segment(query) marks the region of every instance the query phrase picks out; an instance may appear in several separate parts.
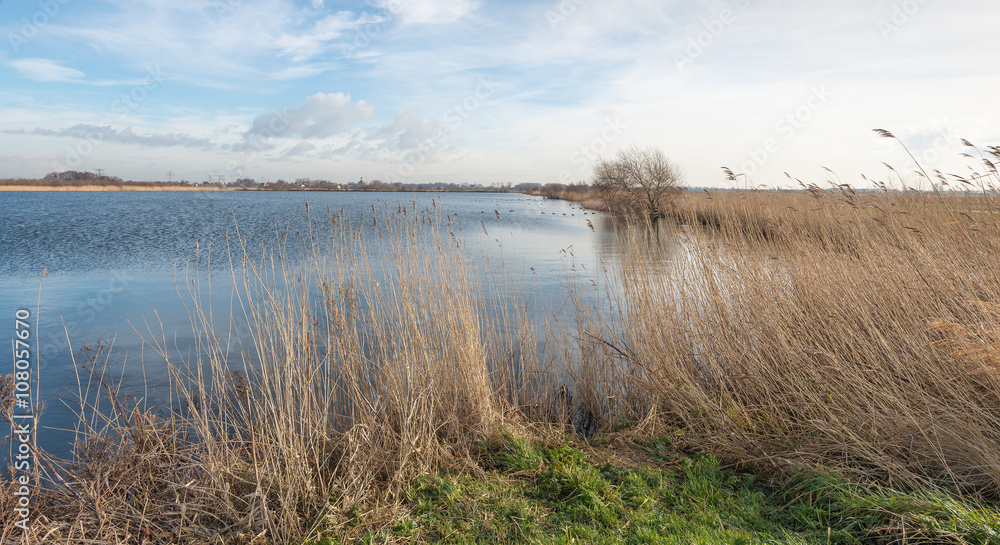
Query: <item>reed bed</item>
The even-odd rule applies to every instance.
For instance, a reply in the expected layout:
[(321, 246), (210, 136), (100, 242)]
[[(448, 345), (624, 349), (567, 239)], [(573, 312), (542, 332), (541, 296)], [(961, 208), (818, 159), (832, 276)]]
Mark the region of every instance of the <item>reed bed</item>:
[(676, 212), (680, 226), (659, 226), (658, 236), (647, 229), (629, 229), (622, 237), (620, 266), (613, 270), (622, 290), (614, 295), (613, 321), (590, 312), (590, 329), (578, 336), (590, 340), (614, 375), (586, 377), (589, 382), (619, 387), (623, 372), (630, 378), (626, 394), (612, 393), (609, 417), (640, 419), (651, 414), (684, 430), (691, 444), (737, 463), (758, 465), (780, 474), (805, 465), (831, 465), (865, 478), (887, 479), (915, 486), (944, 486), (957, 492), (996, 500), (1000, 495), (1000, 322), (1000, 273), (995, 266), (1000, 244), (996, 197), (988, 194), (941, 195), (887, 192), (863, 195), (839, 191), (804, 193), (725, 192), (686, 196)]
[[(227, 235), (226, 250), (197, 256), (177, 281), (190, 315), (196, 345), (181, 358), (168, 333), (150, 327), (139, 333), (171, 370), (172, 406), (152, 409), (115, 388), (109, 351), (99, 348), (81, 363), (80, 426), (74, 460), (47, 459), (34, 522), (23, 543), (285, 543), (334, 536), (348, 543), (392, 520), (401, 492), (420, 475), (444, 467), (479, 472), (473, 451), (498, 433), (576, 433), (586, 437), (621, 425), (649, 438), (671, 431), (690, 448), (781, 477), (803, 467), (829, 466), (856, 479), (949, 491), (984, 502), (1000, 499), (1000, 275), (995, 265), (1000, 249), (997, 197), (991, 193), (939, 194), (888, 191), (860, 194), (843, 187), (834, 192), (727, 192), (684, 195), (657, 226), (622, 226), (616, 256), (602, 263), (597, 281), (582, 281), (567, 269), (565, 295), (576, 312), (547, 328), (546, 353), (539, 354), (534, 314), (494, 252), (467, 246), (457, 225), (434, 208), (377, 208), (360, 218), (332, 212), (316, 215), (308, 233), (277, 234), (271, 246), (251, 249), (238, 229)], [(229, 309), (213, 308), (208, 258), (231, 261), (233, 292)], [(15, 536), (10, 509), (3, 508), (3, 542)], [(10, 506), (12, 489), (7, 480), (0, 504)]]
[(569, 185), (555, 184), (549, 184), (543, 187), (523, 190), (522, 193), (530, 195), (579, 203), (585, 208), (602, 211), (608, 211), (609, 208), (606, 202), (594, 188), (588, 185), (582, 184), (573, 184)]
[[(80, 397), (80, 427), (73, 461), (51, 460), (46, 477), (55, 481), (44, 494), (28, 542), (57, 543), (211, 543), (285, 543), (332, 534), (348, 540), (390, 519), (399, 494), (415, 476), (443, 466), (464, 466), (470, 449), (501, 426), (518, 427), (513, 410), (532, 403), (532, 393), (545, 384), (535, 356), (533, 329), (502, 270), (482, 270), (475, 249), (467, 248), (434, 210), (372, 208), (372, 213), (357, 219), (330, 212), (307, 233), (279, 235), (271, 247), (253, 249), (238, 231), (228, 234), (224, 259), (232, 259), (234, 292), (229, 309), (212, 308), (207, 254), (192, 262), (177, 283), (191, 317), (196, 346), (181, 359), (168, 334), (153, 326), (139, 333), (170, 369), (173, 403), (166, 414), (119, 393), (109, 370), (110, 351), (99, 349), (89, 357)], [(15, 535), (6, 510), (6, 536)]]

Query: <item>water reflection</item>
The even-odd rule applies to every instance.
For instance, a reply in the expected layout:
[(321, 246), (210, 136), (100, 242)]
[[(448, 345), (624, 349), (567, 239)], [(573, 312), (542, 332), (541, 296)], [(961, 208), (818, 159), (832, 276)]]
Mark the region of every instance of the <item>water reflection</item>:
[[(42, 419), (41, 447), (66, 455), (76, 418), (72, 406), (62, 403), (56, 395), (76, 396), (78, 371), (72, 356), (82, 345), (114, 340), (108, 369), (123, 390), (134, 393), (150, 406), (165, 405), (171, 400), (166, 368), (147, 343), (153, 340), (181, 361), (191, 361), (199, 345), (192, 327), (192, 310), (195, 300), (206, 308), (218, 344), (236, 360), (253, 367), (252, 330), (238, 303), (244, 271), (232, 265), (246, 259), (266, 271), (271, 250), (283, 247), (289, 257), (312, 252), (316, 241), (329, 240), (341, 228), (371, 243), (360, 247), (376, 253), (393, 239), (384, 222), (387, 214), (427, 215), (482, 268), (476, 270), (483, 291), (500, 282), (524, 299), (541, 353), (554, 348), (544, 343), (547, 322), (574, 313), (563, 289), (569, 285), (583, 286), (598, 298), (600, 286), (613, 282), (605, 269), (617, 263), (622, 237), (634, 237), (639, 230), (573, 204), (517, 194), (178, 192), (1, 192), (0, 203), (4, 225), (0, 237), (0, 316), (11, 316), (19, 308), (38, 308), (38, 373), (42, 397), (49, 405)], [(664, 231), (649, 241), (669, 247), (671, 234)], [(514, 312), (512, 308), (484, 305), (481, 313)], [(275, 289), (283, 289), (284, 278), (268, 277)], [(293, 260), (282, 264), (294, 272), (301, 265)], [(41, 270), (49, 271), (40, 283)]]

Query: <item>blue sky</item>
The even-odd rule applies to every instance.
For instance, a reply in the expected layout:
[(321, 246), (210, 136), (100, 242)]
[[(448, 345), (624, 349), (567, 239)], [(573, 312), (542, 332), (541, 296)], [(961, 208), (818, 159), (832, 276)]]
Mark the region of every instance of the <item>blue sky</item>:
[(632, 145), (659, 147), (681, 167), (690, 186), (726, 186), (720, 166), (748, 173), (753, 184), (787, 185), (786, 172), (807, 182), (824, 182), (828, 166), (844, 181), (863, 185), (862, 177), (886, 179), (885, 161), (905, 173), (915, 167), (897, 143), (876, 137), (871, 128), (886, 128), (901, 137), (927, 168), (964, 174), (971, 163), (960, 157), (962, 137), (981, 145), (1000, 145), (1000, 60), (996, 30), (1000, 4), (985, 0), (792, 1), (788, 0), (633, 1), (564, 0), (492, 2), (484, 0), (372, 0), (365, 2), (266, 0), (1, 0), (0, 9), (0, 177), (40, 177), (53, 170), (97, 170), (134, 180), (233, 178), (271, 179), (308, 177), (344, 182), (363, 178), (410, 182), (520, 183), (588, 180), (595, 160)]

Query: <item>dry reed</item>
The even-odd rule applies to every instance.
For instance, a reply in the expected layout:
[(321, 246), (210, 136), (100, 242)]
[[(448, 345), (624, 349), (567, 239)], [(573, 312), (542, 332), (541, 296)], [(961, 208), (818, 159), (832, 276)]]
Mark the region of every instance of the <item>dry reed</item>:
[(691, 443), (737, 462), (761, 464), (780, 471), (805, 464), (833, 465), (863, 475), (952, 487), (960, 492), (996, 498), (1000, 492), (1000, 373), (997, 366), (1000, 344), (1000, 275), (994, 263), (1000, 249), (995, 197), (981, 194), (947, 195), (907, 194), (727, 192), (687, 196), (677, 213), (683, 227), (661, 229), (658, 237), (647, 230), (628, 230), (622, 239), (613, 317), (591, 316), (592, 328), (578, 335), (603, 352), (596, 359), (618, 363), (602, 366), (616, 375), (587, 377), (587, 382), (620, 386), (622, 374), (629, 376), (627, 392), (606, 396), (610, 418), (636, 418), (652, 414), (684, 429)]
[[(342, 538), (355, 537), (390, 518), (399, 494), (415, 475), (446, 465), (464, 465), (470, 448), (502, 425), (518, 426), (512, 415), (542, 384), (530, 322), (502, 271), (477, 269), (485, 262), (446, 228), (435, 210), (373, 210), (359, 226), (340, 213), (312, 223), (312, 232), (278, 237), (273, 246), (256, 252), (238, 231), (228, 236), (234, 295), (224, 318), (210, 304), (212, 285), (205, 256), (195, 260), (178, 284), (192, 321), (195, 344), (190, 356), (181, 360), (165, 333), (152, 326), (141, 333), (146, 344), (165, 360), (172, 376), (171, 413), (162, 414), (120, 394), (108, 374), (110, 351), (99, 347), (85, 373), (101, 395), (81, 390), (79, 437), (73, 462), (52, 461), (67, 484), (51, 486), (44, 494), (28, 541), (49, 543), (216, 542), (285, 543), (335, 533)], [(235, 340), (228, 333), (243, 330)]]
[(63, 480), (45, 490), (29, 542), (86, 543), (281, 543), (333, 534), (348, 541), (391, 519), (398, 494), (416, 475), (444, 465), (464, 467), (475, 444), (502, 426), (526, 428), (549, 420), (585, 435), (627, 421), (652, 434), (680, 428), (689, 444), (737, 463), (758, 465), (780, 474), (794, 467), (822, 464), (871, 478), (930, 486), (996, 499), (1000, 488), (1000, 274), (994, 264), (1000, 248), (995, 194), (858, 193), (843, 187), (835, 192), (772, 193), (731, 192), (685, 195), (671, 212), (678, 224), (621, 230), (618, 255), (605, 263), (595, 284), (567, 273), (568, 295), (577, 312), (551, 329), (548, 344), (562, 348), (540, 363), (531, 320), (505, 269), (449, 231), (436, 209), (376, 209), (360, 219), (329, 213), (299, 236), (278, 236), (271, 247), (253, 250), (238, 231), (227, 237), (234, 289), (231, 309), (211, 309), (211, 279), (198, 259), (179, 283), (197, 339), (191, 356), (181, 360), (163, 332), (144, 331), (143, 338), (171, 366), (173, 407), (161, 414), (118, 392), (107, 372), (108, 352), (98, 350), (89, 383), (104, 395), (82, 392), (76, 460), (50, 466)]

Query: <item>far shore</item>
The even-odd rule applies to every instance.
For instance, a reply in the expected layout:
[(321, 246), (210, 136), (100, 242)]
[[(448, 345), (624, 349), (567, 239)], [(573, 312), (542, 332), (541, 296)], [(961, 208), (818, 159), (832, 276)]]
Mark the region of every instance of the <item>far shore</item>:
[(163, 186), (113, 185), (49, 186), (35, 185), (0, 185), (0, 191), (216, 191), (235, 190), (232, 188), (223, 188), (215, 186)]
[(273, 186), (254, 186), (207, 184), (193, 184), (158, 182), (143, 182), (125, 181), (114, 183), (90, 183), (72, 180), (68, 181), (5, 179), (0, 179), (0, 192), (37, 191), (253, 191), (266, 192), (277, 191), (282, 192), (293, 191), (316, 192), (427, 192), (435, 193), (448, 192), (460, 192), (503, 193), (510, 192), (510, 188), (496, 187), (480, 187), (476, 188), (458, 187), (441, 187), (437, 185), (396, 187), (384, 185), (373, 187), (301, 186), (293, 184), (280, 184)]
[(186, 186), (105, 185), (59, 186), (24, 185), (0, 185), (0, 191), (151, 191), (246, 191), (269, 192), (403, 192), (411, 193), (422, 192), (432, 193), (455, 192), (498, 193), (506, 192), (499, 190), (468, 190), (416, 189), (396, 190), (300, 188), (277, 189), (254, 187), (228, 187), (192, 185)]

